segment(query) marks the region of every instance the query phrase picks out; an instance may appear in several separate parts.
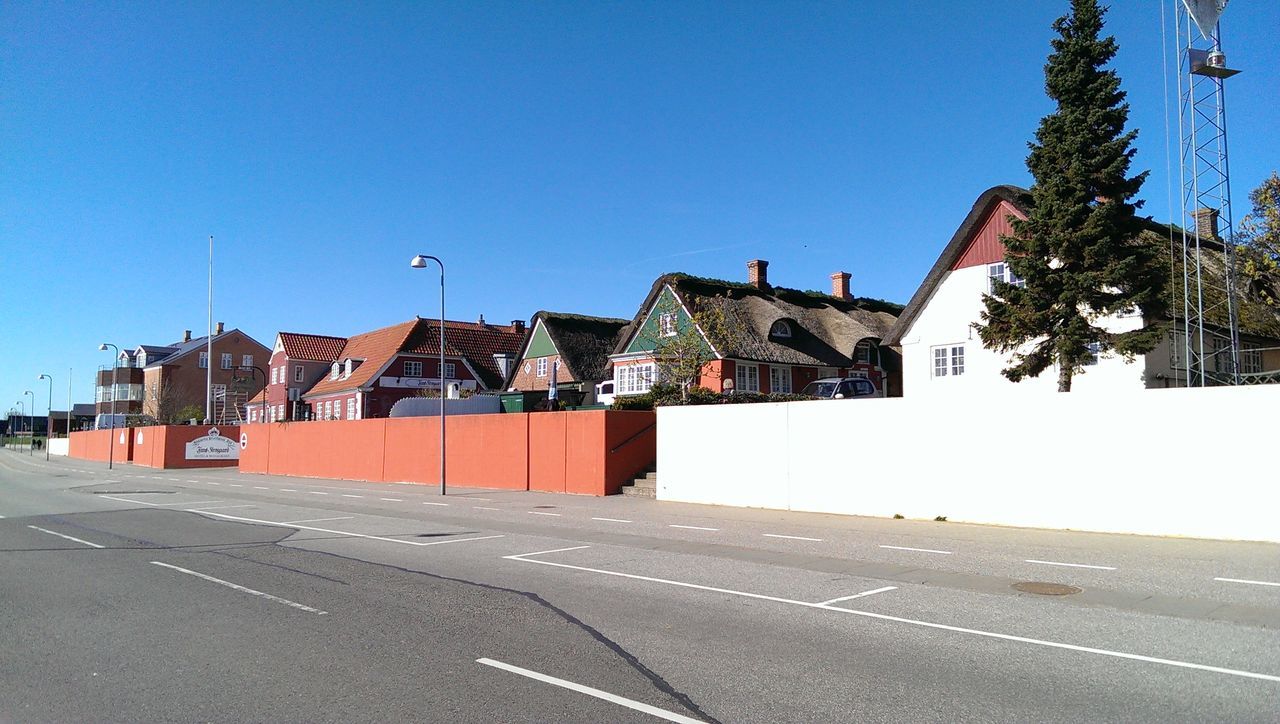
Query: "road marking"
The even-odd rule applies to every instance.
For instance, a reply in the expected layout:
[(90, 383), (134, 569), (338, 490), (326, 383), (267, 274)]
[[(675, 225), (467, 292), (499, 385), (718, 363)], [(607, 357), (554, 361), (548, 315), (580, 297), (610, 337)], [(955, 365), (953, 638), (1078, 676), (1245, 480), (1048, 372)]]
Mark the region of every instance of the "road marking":
[(282, 523), (286, 525), (291, 525), (297, 523), (322, 522), (329, 521), (351, 519), (355, 516), (343, 516), (341, 517), (334, 517), (314, 519), (308, 519), (293, 521), (287, 521)]
[(181, 479), (175, 478), (167, 478), (168, 480), (176, 482), (182, 482)]
[(227, 484), (231, 487), (243, 487), (243, 485), (239, 484)]
[(593, 517), (592, 520), (611, 522), (626, 523), (632, 523), (633, 521), (629, 520), (608, 518), (602, 517)]
[(0, 515), (0, 519), (4, 519), (5, 517), (6, 516)]
[(153, 560), (152, 564), (174, 570), (242, 592), (257, 596), (301, 610), (319, 615), (326, 615), (327, 612), (296, 602), (243, 586), (195, 571)]
[(382, 497), (384, 498), (378, 498), (382, 501), (397, 502), (403, 502), (403, 499)]
[(322, 528), (310, 526), (236, 516), (193, 509), (185, 512), (201, 513), (230, 520), (288, 527), (347, 536), (422, 547), (492, 539), (506, 537), (503, 535), (495, 535), (426, 542), (401, 539)]
[(211, 485), (221, 485), (221, 483), (217, 482), (213, 482), (211, 481), (207, 483)]
[(1215, 581), (1239, 583), (1248, 584), (1268, 586), (1275, 586), (1280, 587), (1280, 583), (1272, 582), (1243, 579), (1225, 578), (1214, 578)]
[(947, 551), (931, 549), (927, 549), (907, 547), (887, 545), (879, 545), (880, 548), (911, 551), (932, 553), (939, 554), (952, 554), (952, 551)]
[(560, 552), (584, 549), (591, 547), (583, 544), (582, 546), (578, 546), (554, 549), (528, 553), (505, 556), (506, 559), (519, 560), (528, 556), (534, 556)]
[(257, 507), (251, 504), (242, 504), (240, 505), (229, 505), (223, 506), (205, 507), (200, 509), (200, 512), (211, 510), (230, 509), (234, 508)]
[(695, 719), (673, 712), (587, 686), (502, 662), (486, 658), (479, 658), (477, 663), (503, 670), (542, 682), (587, 695), (668, 721), (683, 724), (702, 724), (701, 720)]
[(341, 494), (341, 497), (356, 498), (361, 498), (365, 497), (363, 495), (349, 494)]
[(776, 538), (798, 540), (818, 542), (822, 542), (822, 539), (818, 538), (805, 537), (767, 533), (762, 535), (766, 537), (771, 537)]
[(480, 506), (472, 506), (474, 510), (475, 509), (485, 510), (489, 510), (493, 511), (500, 510), (499, 508)]
[(298, 492), (296, 491), (298, 490), (294, 489), (281, 488), (280, 491), (285, 492)]
[(199, 480), (189, 479), (184, 482), (193, 483), (198, 483), (203, 482)]
[(1116, 567), (1093, 565), (1068, 563), (1029, 559), (1025, 559), (1025, 562), (1058, 566), (1084, 568), (1088, 569), (1111, 570), (1116, 570)]
[(699, 530), (708, 531), (717, 531), (720, 529), (716, 528), (695, 526), (673, 524), (669, 524), (669, 527), (683, 529)]
[(435, 506), (447, 507), (450, 505), (447, 503), (429, 502), (425, 502), (422, 504), (426, 505)]
[(782, 598), (626, 573), (533, 559), (527, 557), (540, 554), (531, 553), (503, 557), (518, 561), (669, 585), (729, 594), (875, 619), (1001, 640), (1010, 641), (1117, 658), (1269, 681), (1280, 683), (1280, 676), (1148, 656), (1124, 652), (967, 628), (877, 613)]
[(98, 549), (102, 549), (106, 547), (95, 543), (94, 543), (53, 531), (33, 525), (28, 525), (29, 528), (52, 535), (78, 543)]
[(263, 490), (267, 490), (270, 489), (266, 486), (253, 486), (254, 489)]
[(548, 512), (540, 511), (528, 511), (529, 514), (532, 514), (546, 516), (552, 516), (559, 517), (563, 514), (557, 513)]
[(102, 494), (97, 497), (133, 504), (139, 504), (154, 507), (179, 506), (184, 506), (197, 505), (205, 503), (214, 503), (223, 502), (220, 500), (197, 501), (172, 503), (154, 503), (146, 501), (140, 501), (106, 494)]
[(828, 606), (834, 603), (855, 599), (872, 595), (897, 589), (897, 586), (886, 586), (884, 587), (875, 589), (856, 594), (832, 599), (822, 602), (817, 605), (824, 606)]
[(318, 491), (306, 491), (310, 494), (323, 495), (327, 495), (330, 493)]
[(492, 499), (487, 498), (475, 497), (470, 497), (467, 499), (474, 501), (492, 502)]

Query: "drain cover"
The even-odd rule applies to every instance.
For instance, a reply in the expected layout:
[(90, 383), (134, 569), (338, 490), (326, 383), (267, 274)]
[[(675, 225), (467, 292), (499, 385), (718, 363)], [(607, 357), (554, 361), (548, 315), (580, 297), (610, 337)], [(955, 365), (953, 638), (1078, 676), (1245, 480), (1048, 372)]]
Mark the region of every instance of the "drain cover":
[(1041, 595), (1056, 596), (1068, 595), (1078, 593), (1083, 589), (1077, 587), (1061, 584), (1042, 582), (1021, 582), (1012, 585), (1013, 589), (1023, 592)]

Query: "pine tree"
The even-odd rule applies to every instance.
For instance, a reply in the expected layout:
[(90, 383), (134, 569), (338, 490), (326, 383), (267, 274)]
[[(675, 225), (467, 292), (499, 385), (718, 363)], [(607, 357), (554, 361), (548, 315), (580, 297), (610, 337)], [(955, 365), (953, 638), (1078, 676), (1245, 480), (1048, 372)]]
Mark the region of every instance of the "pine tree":
[[(984, 295), (983, 324), (975, 324), (986, 348), (1015, 353), (1003, 374), (1014, 382), (1039, 375), (1051, 365), (1058, 365), (1059, 392), (1070, 392), (1073, 375), (1080, 374), (1097, 352), (1113, 351), (1129, 359), (1154, 348), (1163, 334), (1155, 322), (1166, 310), (1164, 277), (1157, 246), (1140, 241), (1144, 221), (1135, 215), (1142, 202), (1134, 199), (1148, 172), (1128, 176), (1136, 131), (1124, 131), (1129, 109), (1117, 73), (1103, 67), (1116, 55), (1117, 44), (1113, 37), (1099, 38), (1104, 13), (1095, 0), (1072, 0), (1071, 15), (1055, 20), (1051, 53), (1045, 66), (1046, 92), (1058, 107), (1041, 121), (1026, 163), (1035, 180), (1031, 188), (1031, 207), (1027, 220), (1012, 220), (1013, 235), (1002, 238), (1010, 270), (1026, 282), (1024, 287), (996, 281), (992, 295)], [(1109, 332), (1098, 324), (1103, 316), (1136, 310), (1141, 312), (1146, 323), (1141, 329), (1120, 333)]]

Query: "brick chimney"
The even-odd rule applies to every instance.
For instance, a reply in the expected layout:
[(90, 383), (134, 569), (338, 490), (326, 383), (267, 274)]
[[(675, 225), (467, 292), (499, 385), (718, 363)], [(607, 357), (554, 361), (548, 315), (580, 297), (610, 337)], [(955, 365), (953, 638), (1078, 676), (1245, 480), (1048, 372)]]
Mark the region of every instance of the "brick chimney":
[(768, 289), (770, 286), (768, 282), (767, 275), (768, 261), (756, 259), (747, 262), (748, 274), (748, 283), (752, 286), (758, 289)]
[(192, 332), (188, 329), (189, 330), (184, 330), (183, 342), (185, 343), (191, 341)]
[(1218, 232), (1219, 210), (1211, 208), (1201, 208), (1194, 212), (1194, 216), (1196, 223), (1197, 233), (1200, 238), (1218, 239)]
[(522, 320), (511, 320), (511, 326), (514, 332), (519, 333), (523, 333), (525, 330), (525, 322)]
[(219, 321), (216, 324), (214, 332), (215, 336), (220, 335), (224, 332), (224, 322)]
[(840, 271), (830, 275), (831, 283), (831, 295), (839, 299), (847, 301), (851, 301), (852, 297), (850, 293), (850, 285), (851, 273)]

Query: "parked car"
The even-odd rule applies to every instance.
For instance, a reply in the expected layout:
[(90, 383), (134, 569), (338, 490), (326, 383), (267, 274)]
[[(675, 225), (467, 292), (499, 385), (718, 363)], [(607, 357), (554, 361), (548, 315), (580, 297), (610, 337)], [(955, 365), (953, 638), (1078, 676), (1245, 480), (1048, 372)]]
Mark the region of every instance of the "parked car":
[(614, 380), (606, 380), (595, 385), (594, 394), (596, 404), (608, 406), (612, 405), (616, 396), (615, 393), (615, 384)]
[(880, 392), (870, 380), (863, 378), (823, 378), (810, 383), (804, 387), (800, 394), (821, 399), (849, 399), (871, 397), (880, 397)]

